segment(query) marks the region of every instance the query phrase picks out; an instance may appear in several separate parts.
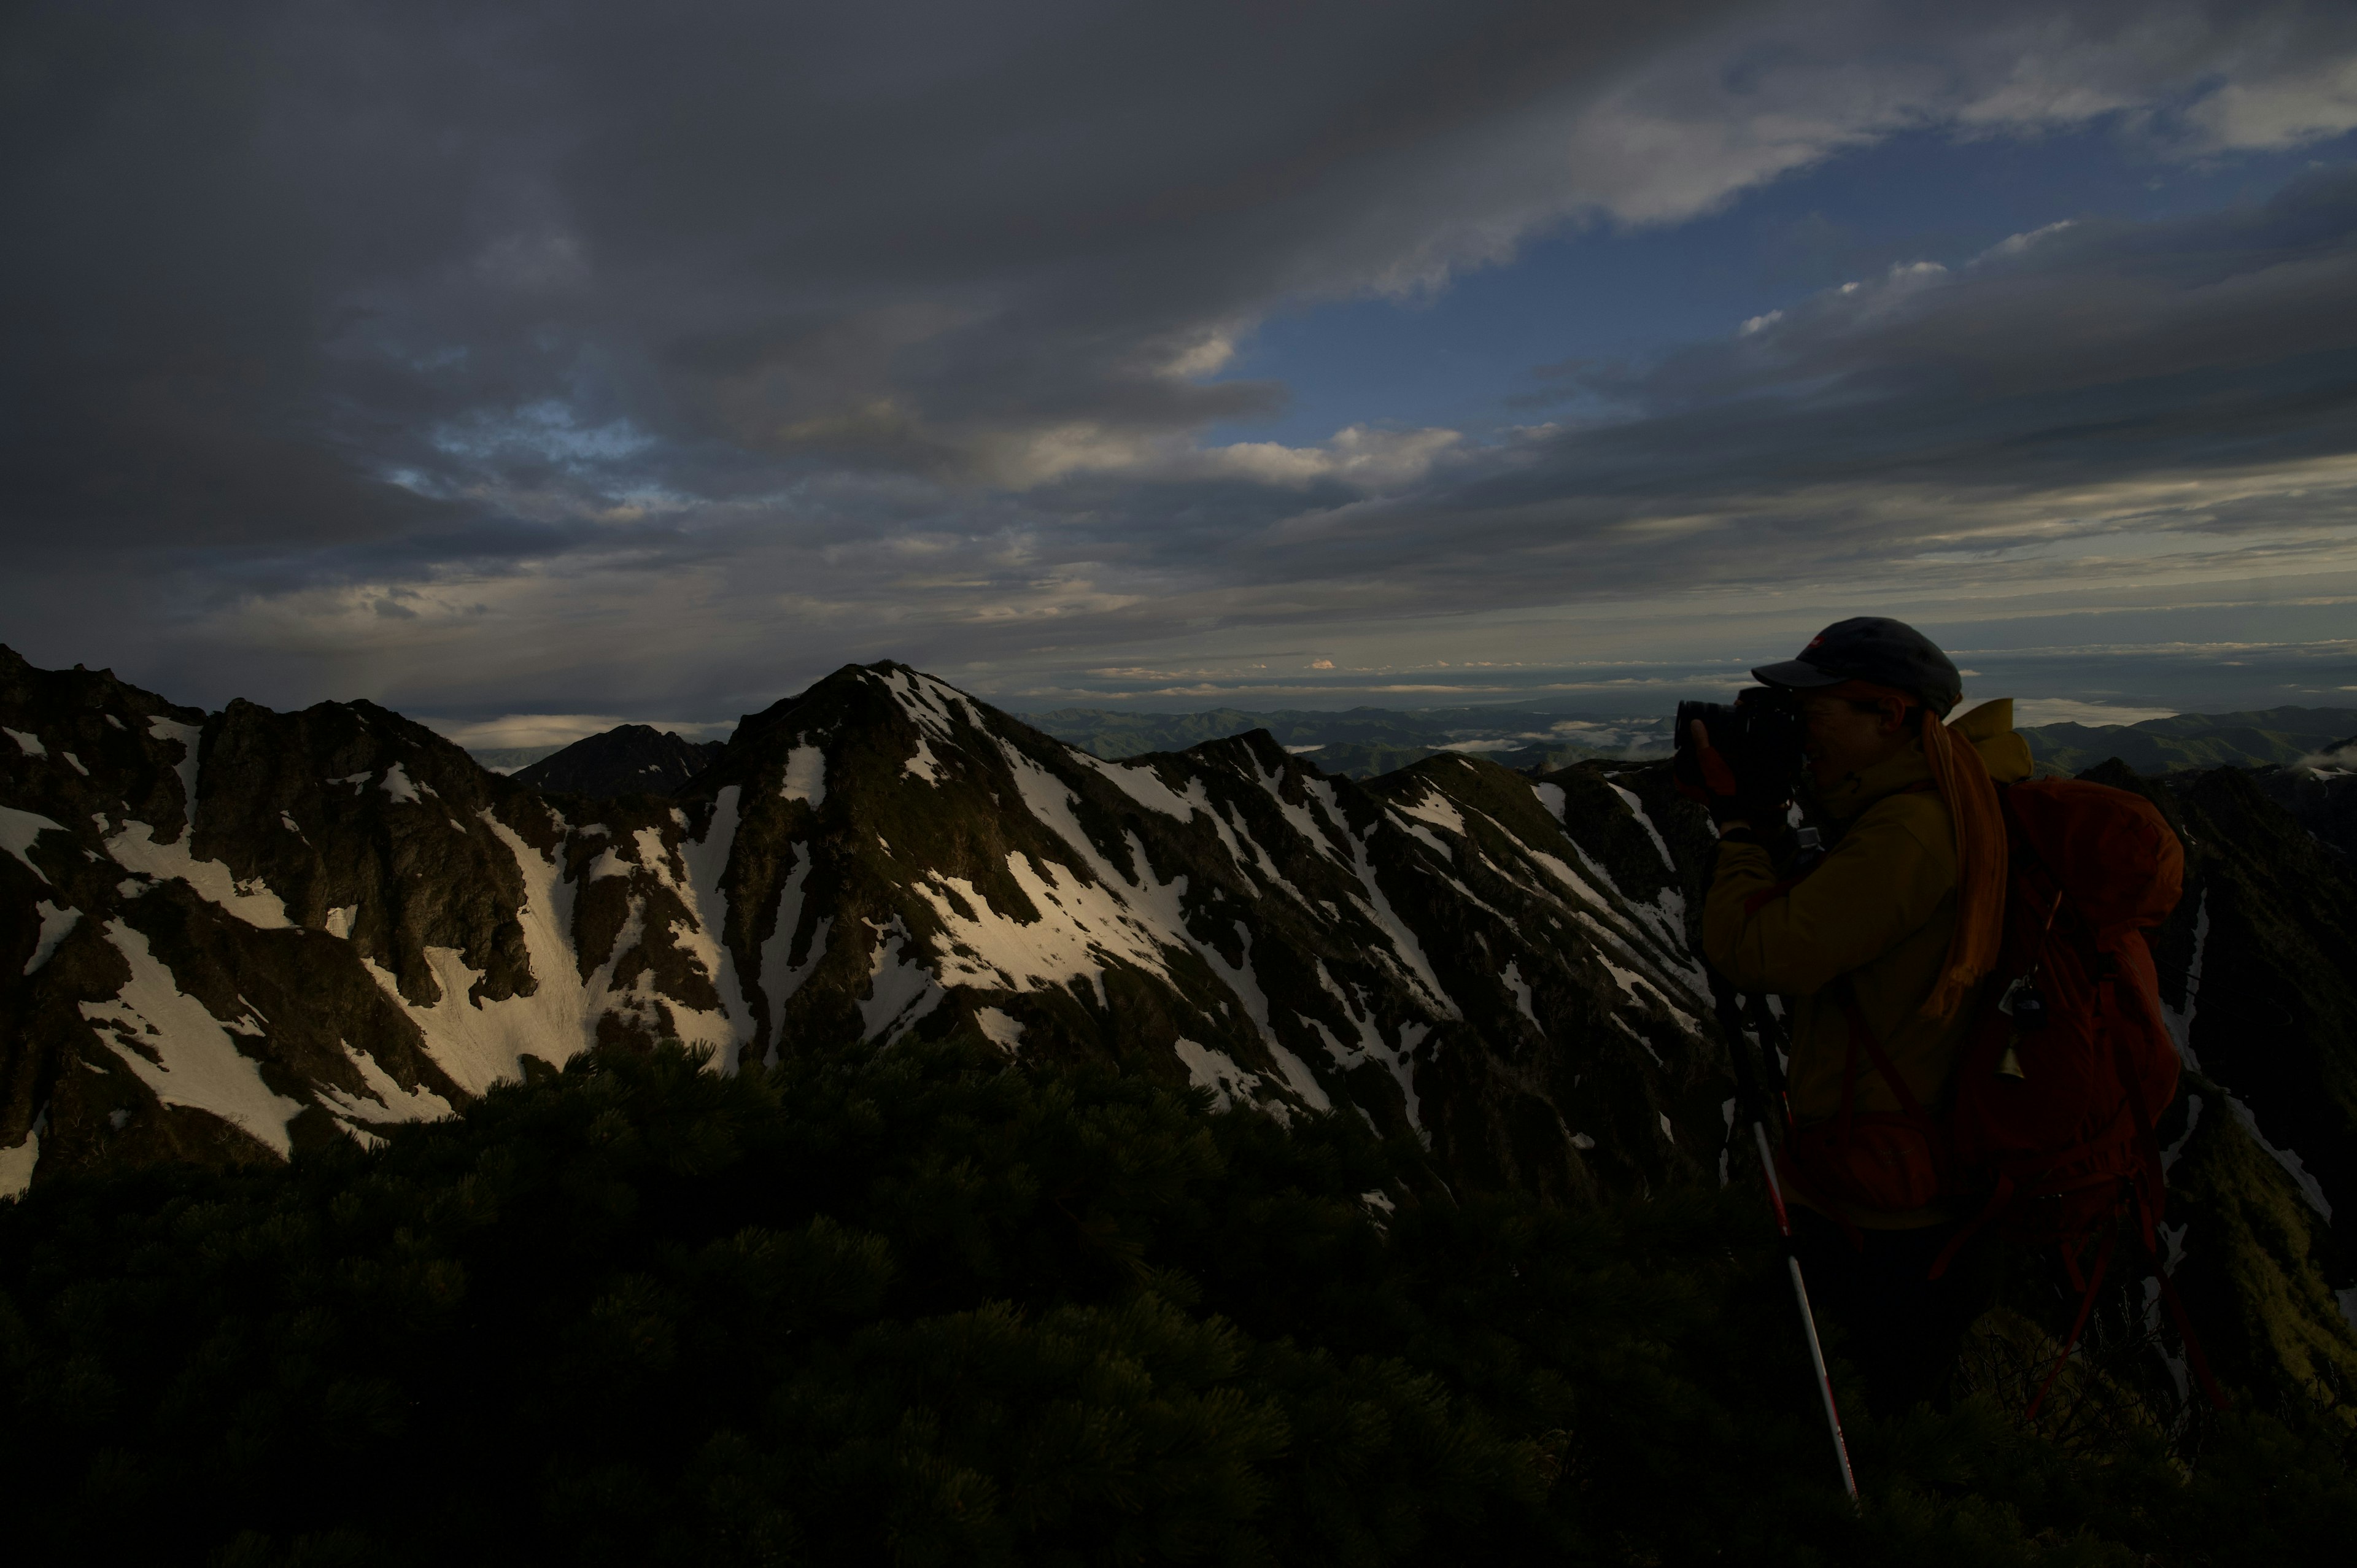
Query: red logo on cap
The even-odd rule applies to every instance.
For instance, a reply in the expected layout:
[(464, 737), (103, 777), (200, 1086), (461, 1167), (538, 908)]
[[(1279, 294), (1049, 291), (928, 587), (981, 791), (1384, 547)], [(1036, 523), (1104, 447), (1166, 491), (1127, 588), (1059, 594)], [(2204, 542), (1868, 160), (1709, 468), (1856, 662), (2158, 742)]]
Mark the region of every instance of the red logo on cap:
[(1813, 639), (1804, 651), (1816, 649), (1822, 645), (1826, 639), (1821, 634)]

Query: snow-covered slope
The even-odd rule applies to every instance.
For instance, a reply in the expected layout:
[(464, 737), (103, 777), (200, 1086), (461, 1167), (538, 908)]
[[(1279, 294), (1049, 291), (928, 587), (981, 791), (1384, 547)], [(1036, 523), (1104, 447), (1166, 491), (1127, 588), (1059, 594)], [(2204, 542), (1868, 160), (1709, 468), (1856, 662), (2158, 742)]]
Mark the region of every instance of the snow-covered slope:
[(90, 671), (39, 672), (7, 654), (0, 696), (12, 742), (0, 756), (0, 983), (11, 1020), (0, 1134), (14, 1178), (128, 1159), (261, 1157), (431, 1114), (602, 1039), (680, 1038), (712, 1047), (716, 1070), (810, 1045), (968, 1032), (1038, 1061), (1102, 1060), (1254, 1104), (1275, 1117), (1343, 1105), (1430, 1146), (1445, 1169), (1566, 1194), (1697, 1176), (1713, 1167), (1723, 1088), (1682, 925), (1686, 890), (1662, 836), (1637, 795), (1585, 773), (1542, 784), (1466, 757), (1439, 757), (1368, 786), (1325, 775), (1259, 734), (1118, 765), (1097, 760), (904, 666), (853, 667), (745, 722), (721, 757), (682, 797), (565, 804), (490, 774), (423, 727), (365, 703), (280, 714), (242, 702), (209, 716)]

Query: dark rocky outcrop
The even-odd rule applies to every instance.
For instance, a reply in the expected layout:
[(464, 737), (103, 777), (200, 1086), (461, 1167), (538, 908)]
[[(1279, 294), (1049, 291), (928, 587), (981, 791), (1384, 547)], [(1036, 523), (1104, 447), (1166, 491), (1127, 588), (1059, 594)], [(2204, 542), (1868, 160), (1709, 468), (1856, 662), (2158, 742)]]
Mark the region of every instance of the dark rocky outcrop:
[(2350, 1333), (2357, 1295), (2357, 878), (2265, 793), (2253, 773), (2234, 767), (2146, 778), (2114, 761), (2084, 777), (2147, 795), (2169, 817), (2186, 848), (2186, 891), (2173, 918), (2151, 936), (2168, 1019), (2189, 1067), (2183, 1092), (2163, 1118), (2160, 1136), (2171, 1189), (2170, 1251), (2184, 1261), (2183, 1281), (2224, 1371), (2238, 1381), (2266, 1375), (2345, 1402), (2357, 1387), (2357, 1339)]
[(2357, 868), (2357, 736), (2333, 746), (2309, 766), (2266, 767), (2251, 770), (2253, 786), (2352, 868)]

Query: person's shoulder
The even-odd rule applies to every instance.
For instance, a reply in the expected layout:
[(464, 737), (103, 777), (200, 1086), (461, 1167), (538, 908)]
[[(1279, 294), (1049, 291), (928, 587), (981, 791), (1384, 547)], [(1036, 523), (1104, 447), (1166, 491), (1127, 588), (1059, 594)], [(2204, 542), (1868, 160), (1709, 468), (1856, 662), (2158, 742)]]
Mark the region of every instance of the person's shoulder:
[(2034, 774), (2034, 758), (2026, 740), (2014, 727), (2013, 699), (1999, 698), (1983, 702), (1948, 722), (1958, 737), (1973, 746), (1996, 783), (2010, 783), (2028, 779)]

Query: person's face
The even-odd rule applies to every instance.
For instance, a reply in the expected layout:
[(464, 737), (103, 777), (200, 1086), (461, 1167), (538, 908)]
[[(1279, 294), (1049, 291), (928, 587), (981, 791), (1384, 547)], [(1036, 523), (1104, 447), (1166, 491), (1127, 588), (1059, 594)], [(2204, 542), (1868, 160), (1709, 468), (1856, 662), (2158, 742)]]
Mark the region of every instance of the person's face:
[(1802, 701), (1808, 738), (1806, 751), (1813, 778), (1820, 787), (1829, 786), (1849, 773), (1859, 771), (1899, 753), (1908, 743), (1905, 723), (1906, 703), (1897, 698), (1885, 698), (1870, 708), (1861, 708), (1846, 699), (1811, 694)]

